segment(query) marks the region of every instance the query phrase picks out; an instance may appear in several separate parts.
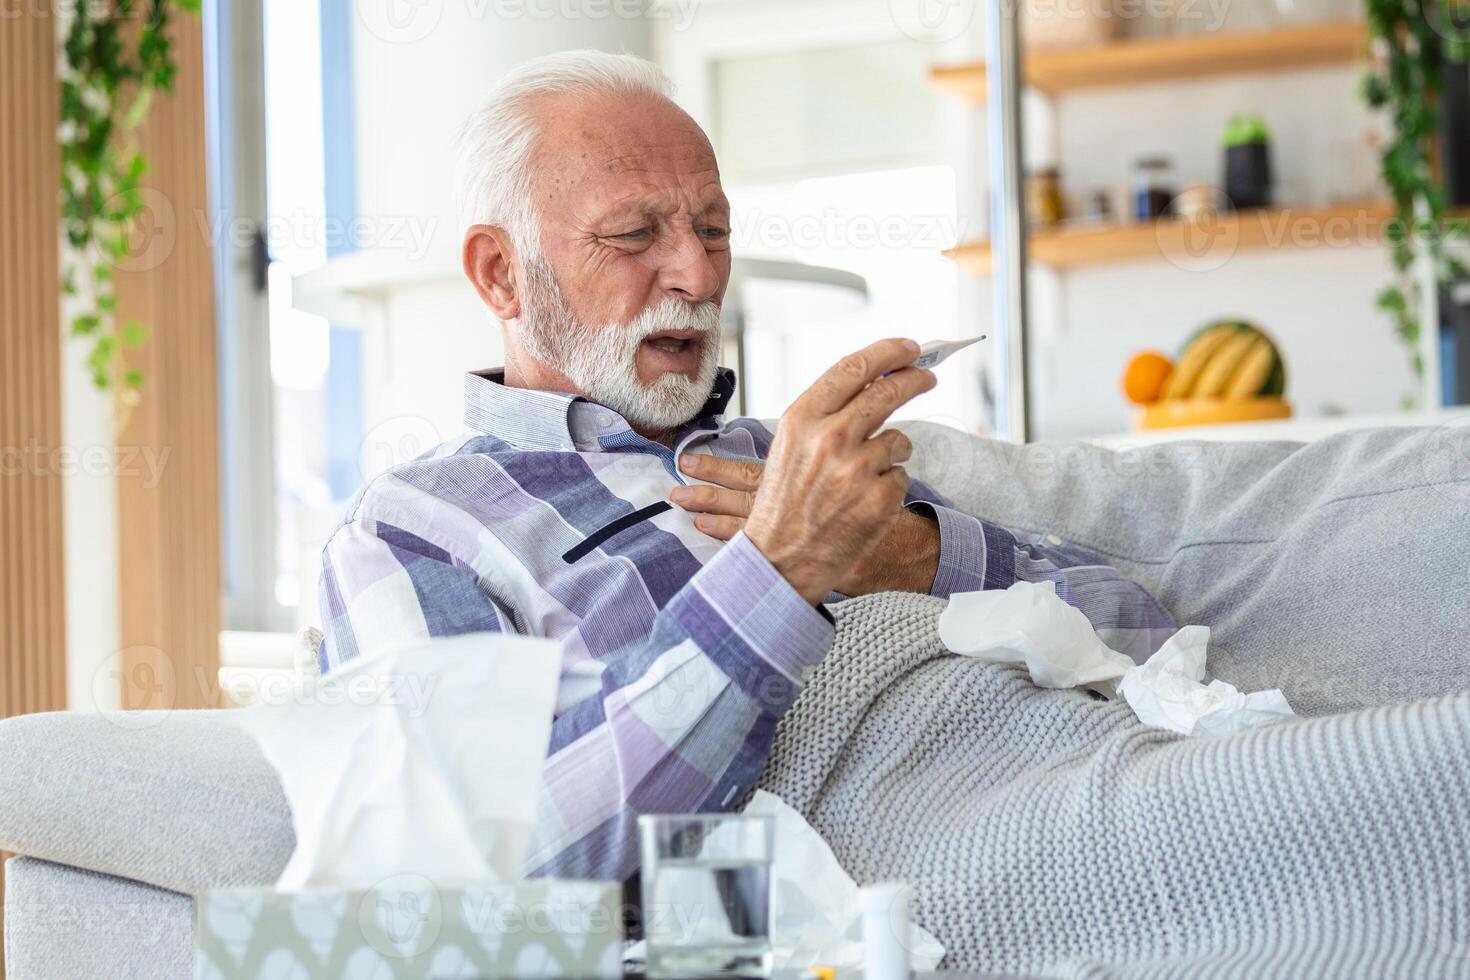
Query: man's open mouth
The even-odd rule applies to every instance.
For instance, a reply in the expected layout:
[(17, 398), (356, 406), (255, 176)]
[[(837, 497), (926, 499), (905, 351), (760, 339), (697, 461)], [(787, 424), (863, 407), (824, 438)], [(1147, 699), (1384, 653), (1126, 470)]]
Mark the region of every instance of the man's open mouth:
[(699, 331), (692, 330), (660, 332), (645, 338), (643, 343), (658, 350), (676, 354), (686, 352), (695, 349), (702, 335)]

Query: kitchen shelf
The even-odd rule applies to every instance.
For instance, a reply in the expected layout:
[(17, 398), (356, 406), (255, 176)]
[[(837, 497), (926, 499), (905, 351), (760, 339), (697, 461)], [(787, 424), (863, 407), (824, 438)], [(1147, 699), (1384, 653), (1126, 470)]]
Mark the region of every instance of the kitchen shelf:
[[(1125, 40), (1100, 46), (1028, 53), (1023, 58), (1024, 79), (1029, 86), (1051, 95), (1069, 91), (1351, 64), (1366, 55), (1367, 30), (1361, 21), (1341, 21), (1247, 33), (1213, 33), (1162, 39)], [(983, 63), (931, 69), (931, 80), (942, 89), (982, 106), (986, 100), (986, 69)]]
[[(1033, 231), (1028, 237), (1028, 258), (1035, 264), (1064, 269), (1130, 261), (1161, 260), (1187, 267), (1213, 267), (1238, 251), (1371, 244), (1380, 240), (1385, 222), (1395, 213), (1392, 205), (1383, 202), (1362, 202), (1315, 208), (1276, 208), (1226, 213), (1199, 224), (1175, 218), (1143, 223)], [(944, 252), (970, 274), (985, 277), (991, 273), (991, 250), (988, 242), (963, 243)]]

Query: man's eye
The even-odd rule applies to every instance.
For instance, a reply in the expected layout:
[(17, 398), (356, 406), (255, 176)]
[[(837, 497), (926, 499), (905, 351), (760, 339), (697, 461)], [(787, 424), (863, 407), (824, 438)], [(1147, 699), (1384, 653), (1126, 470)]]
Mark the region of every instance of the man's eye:
[(727, 228), (716, 226), (709, 226), (701, 229), (701, 233), (704, 237), (718, 240), (722, 240), (728, 236), (729, 232)]
[(637, 241), (646, 238), (650, 233), (649, 229), (644, 228), (611, 236), (614, 240), (627, 241)]

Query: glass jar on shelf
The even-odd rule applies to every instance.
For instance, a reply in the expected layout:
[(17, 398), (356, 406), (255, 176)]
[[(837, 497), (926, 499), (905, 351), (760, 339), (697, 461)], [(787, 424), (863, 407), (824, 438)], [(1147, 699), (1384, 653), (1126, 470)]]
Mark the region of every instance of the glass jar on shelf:
[(1168, 213), (1175, 194), (1176, 183), (1172, 160), (1164, 156), (1153, 156), (1138, 159), (1134, 169), (1132, 203), (1132, 217), (1139, 222), (1154, 220), (1163, 217)]

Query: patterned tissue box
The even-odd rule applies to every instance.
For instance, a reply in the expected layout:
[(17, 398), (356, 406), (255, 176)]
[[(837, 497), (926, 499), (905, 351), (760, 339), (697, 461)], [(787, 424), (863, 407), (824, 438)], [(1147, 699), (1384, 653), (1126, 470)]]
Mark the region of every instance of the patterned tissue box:
[(512, 885), (442, 888), (419, 876), (400, 875), (365, 891), (310, 890), (292, 893), (257, 888), (209, 891), (196, 900), (195, 979), (202, 980), (309, 980), (320, 977), (365, 980), (469, 980), (521, 977), (620, 978), (623, 941), (620, 886), (612, 883), (540, 879)]

